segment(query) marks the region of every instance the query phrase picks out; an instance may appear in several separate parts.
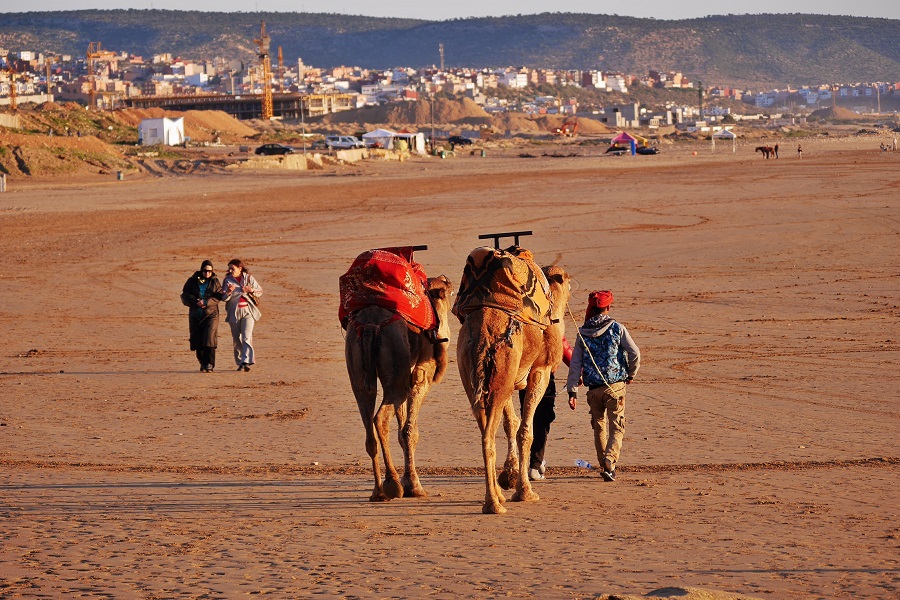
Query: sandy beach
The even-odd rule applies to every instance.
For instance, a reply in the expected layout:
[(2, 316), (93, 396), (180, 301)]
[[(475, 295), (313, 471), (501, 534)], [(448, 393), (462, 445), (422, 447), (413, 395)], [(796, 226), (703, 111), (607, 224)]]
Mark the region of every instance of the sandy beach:
[[(900, 194), (900, 156), (854, 141), (803, 141), (803, 160), (783, 144), (780, 160), (765, 160), (748, 147), (710, 152), (708, 146), (675, 145), (657, 156), (546, 156), (552, 149), (495, 152), (394, 162), (369, 161), (309, 172), (251, 171), (203, 175), (13, 179), (0, 197), (4, 348), (0, 361), (0, 598), (464, 597), (605, 598), (895, 598), (900, 592), (900, 408)], [(560, 393), (547, 450), (547, 481), (535, 483), (538, 503), (508, 503), (506, 516), (480, 514), (484, 493), (479, 435), (453, 357), (445, 381), (434, 387), (422, 411), (417, 461), (428, 498), (369, 503), (372, 481), (360, 417), (348, 383), (338, 308), (338, 278), (361, 251), (382, 246), (428, 244), (416, 257), (431, 276), (445, 274), (457, 288), (466, 257), (484, 232), (533, 230), (522, 242), (542, 264), (559, 263), (573, 278), (572, 314), (580, 318), (590, 289), (614, 290), (613, 316), (627, 326), (642, 351), (642, 370), (626, 396), (628, 427), (616, 483), (573, 465), (576, 458), (596, 462), (585, 402), (573, 413)], [(234, 256), (245, 260), (265, 290), (263, 316), (255, 331), (257, 363), (249, 374), (234, 371), (227, 323), (220, 323), (216, 373), (203, 374), (188, 347), (187, 313), (178, 299), (182, 286), (205, 258), (213, 261), (220, 279)], [(394, 422), (392, 453), (402, 460)]]

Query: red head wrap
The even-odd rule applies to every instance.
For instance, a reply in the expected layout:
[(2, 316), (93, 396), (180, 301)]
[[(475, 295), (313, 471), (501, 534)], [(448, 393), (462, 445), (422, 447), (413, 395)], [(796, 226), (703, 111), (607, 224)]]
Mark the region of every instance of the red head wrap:
[(589, 293), (588, 304), (585, 317), (586, 320), (595, 314), (597, 314), (601, 309), (609, 307), (613, 301), (613, 296), (611, 291), (607, 290), (601, 290)]

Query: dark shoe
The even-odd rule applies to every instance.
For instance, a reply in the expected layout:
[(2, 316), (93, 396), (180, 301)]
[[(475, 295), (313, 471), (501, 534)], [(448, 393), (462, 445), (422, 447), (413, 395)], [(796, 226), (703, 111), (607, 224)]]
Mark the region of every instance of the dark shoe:
[(242, 364), (238, 366), (236, 370), (239, 372), (243, 371), (244, 369), (244, 365), (242, 362)]
[(601, 477), (608, 482), (613, 482), (616, 478), (616, 474), (615, 470), (610, 471), (605, 470), (601, 473)]
[(207, 365), (207, 369), (206, 372), (209, 373), (213, 373), (214, 371), (214, 366), (212, 365)]
[(249, 364), (245, 363), (241, 365), (243, 366), (242, 367), (243, 371), (248, 372), (250, 371), (250, 367)]
[(207, 372), (207, 365), (200, 365), (200, 372)]

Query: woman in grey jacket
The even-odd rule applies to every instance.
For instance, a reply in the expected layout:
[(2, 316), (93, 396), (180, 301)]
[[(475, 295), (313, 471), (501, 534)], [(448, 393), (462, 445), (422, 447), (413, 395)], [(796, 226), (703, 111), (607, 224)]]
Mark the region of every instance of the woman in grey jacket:
[(222, 284), (222, 298), (226, 303), (226, 322), (230, 324), (233, 342), (234, 356), (238, 371), (250, 371), (250, 365), (255, 364), (255, 355), (252, 336), (255, 323), (261, 316), (258, 306), (258, 300), (263, 290), (243, 262), (239, 259), (232, 259), (228, 264), (228, 274)]

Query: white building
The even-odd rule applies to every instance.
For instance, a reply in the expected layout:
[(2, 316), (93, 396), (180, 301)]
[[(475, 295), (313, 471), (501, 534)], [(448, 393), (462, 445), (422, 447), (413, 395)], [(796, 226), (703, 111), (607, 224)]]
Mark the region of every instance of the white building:
[(159, 144), (172, 146), (183, 144), (185, 140), (184, 125), (184, 118), (173, 119), (165, 118), (158, 119), (146, 119), (141, 122), (138, 129), (139, 135), (139, 143), (146, 146)]

